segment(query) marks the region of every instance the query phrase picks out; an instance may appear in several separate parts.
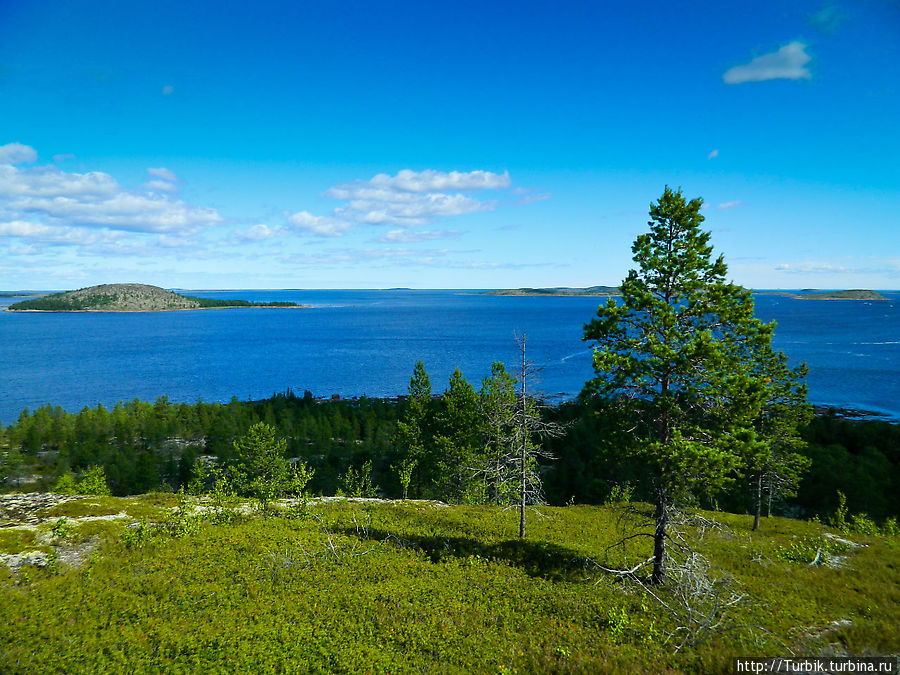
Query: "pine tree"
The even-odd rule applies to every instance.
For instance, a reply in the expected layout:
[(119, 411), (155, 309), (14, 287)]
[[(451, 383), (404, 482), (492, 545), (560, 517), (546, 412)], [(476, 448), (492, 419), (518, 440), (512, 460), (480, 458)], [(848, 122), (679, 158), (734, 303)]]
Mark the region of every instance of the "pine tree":
[(413, 477), (417, 496), (421, 497), (424, 483), (424, 475), (431, 469), (426, 452), (430, 442), (431, 410), (432, 406), (430, 380), (422, 361), (417, 361), (409, 386), (409, 400), (402, 419), (398, 421), (396, 431), (392, 440), (399, 449), (405, 460), (414, 463)]
[(474, 465), (479, 443), (481, 421), (479, 413), (477, 394), (458, 368), (451, 375), (447, 392), (442, 397), (441, 410), (436, 419), (436, 433), (433, 441), (435, 456), (435, 481), (438, 495), (445, 500), (460, 503), (480, 500), (479, 490), (476, 484)]
[(670, 509), (691, 492), (721, 486), (740, 463), (741, 439), (760, 412), (766, 396), (765, 383), (753, 365), (754, 357), (770, 346), (774, 324), (767, 325), (754, 318), (751, 292), (726, 280), (727, 267), (722, 256), (713, 259), (709, 233), (702, 231), (701, 199), (686, 201), (681, 192), (666, 188), (660, 200), (650, 207), (650, 231), (637, 237), (632, 249), (637, 268), (630, 270), (621, 287), (621, 301), (610, 300), (598, 308), (597, 317), (585, 326), (584, 339), (596, 341), (593, 362), (596, 377), (586, 384), (585, 393), (622, 405), (622, 414), (631, 416), (632, 451), (645, 462), (654, 500), (654, 546), (652, 583), (663, 583), (666, 578), (667, 543)]

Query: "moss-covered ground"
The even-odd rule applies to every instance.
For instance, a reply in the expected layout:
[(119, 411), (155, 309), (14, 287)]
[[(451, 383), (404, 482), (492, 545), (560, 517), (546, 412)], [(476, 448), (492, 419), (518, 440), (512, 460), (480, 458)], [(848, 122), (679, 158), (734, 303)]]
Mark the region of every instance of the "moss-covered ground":
[[(714, 631), (695, 630), (686, 641), (683, 611), (678, 618), (659, 603), (679, 606), (674, 589), (646, 591), (638, 582), (623, 580), (598, 568), (633, 566), (650, 554), (645, 536), (608, 548), (632, 531), (622, 510), (611, 507), (542, 508), (529, 516), (528, 539), (518, 541), (516, 513), (492, 507), (450, 507), (416, 502), (316, 504), (268, 515), (196, 516), (169, 494), (125, 499), (92, 497), (54, 507), (37, 530), (0, 530), (0, 553), (19, 553), (61, 543), (96, 542), (92, 555), (78, 566), (23, 567), (16, 575), (0, 569), (0, 673), (257, 673), (338, 672), (397, 673), (732, 672), (732, 658), (739, 655), (896, 654), (900, 649), (900, 547), (896, 538), (849, 537), (864, 546), (828, 554), (835, 567), (802, 563), (803, 550), (817, 547), (826, 528), (818, 524), (784, 519), (765, 519), (760, 532), (750, 533), (750, 517), (708, 512), (700, 514), (725, 526), (719, 530), (696, 522), (682, 527), (689, 545), (708, 559), (713, 580), (722, 581), (722, 599), (742, 596), (742, 601), (716, 619)], [(124, 514), (127, 518), (79, 521), (83, 516)]]

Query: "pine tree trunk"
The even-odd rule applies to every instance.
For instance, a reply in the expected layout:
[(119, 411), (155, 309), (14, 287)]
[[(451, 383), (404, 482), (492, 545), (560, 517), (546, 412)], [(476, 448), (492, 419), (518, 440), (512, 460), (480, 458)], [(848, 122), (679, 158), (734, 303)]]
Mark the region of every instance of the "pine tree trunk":
[(651, 578), (651, 584), (658, 585), (665, 583), (666, 579), (666, 538), (668, 521), (667, 502), (667, 495), (664, 487), (660, 486), (657, 490), (657, 498), (655, 512), (654, 555), (653, 570)]

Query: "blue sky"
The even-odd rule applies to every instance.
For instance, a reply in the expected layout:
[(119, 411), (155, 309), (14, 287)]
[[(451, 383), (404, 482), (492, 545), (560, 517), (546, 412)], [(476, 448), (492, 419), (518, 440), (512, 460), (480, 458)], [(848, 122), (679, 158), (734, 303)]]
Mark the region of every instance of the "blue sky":
[(646, 227), (647, 209), (668, 184), (705, 200), (706, 224), (735, 281), (755, 288), (900, 288), (900, 3), (894, 0), (844, 2), (446, 3), (394, 2), (159, 2), (6, 0), (0, 4), (0, 288), (70, 289), (99, 283), (140, 282), (181, 288), (485, 288), (619, 283), (631, 265), (630, 243)]

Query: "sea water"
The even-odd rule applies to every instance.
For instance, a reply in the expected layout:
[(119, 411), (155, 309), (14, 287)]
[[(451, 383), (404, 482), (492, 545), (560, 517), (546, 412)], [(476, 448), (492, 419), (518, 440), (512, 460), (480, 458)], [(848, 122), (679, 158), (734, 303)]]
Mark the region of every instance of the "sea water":
[[(23, 409), (50, 403), (74, 412), (85, 406), (108, 405), (136, 398), (152, 401), (165, 394), (172, 401), (258, 399), (291, 388), (299, 394), (308, 389), (317, 397), (390, 397), (405, 393), (416, 361), (423, 360), (436, 392), (443, 391), (456, 367), (477, 387), (495, 361), (502, 361), (513, 371), (518, 357), (516, 336), (527, 336), (527, 357), (541, 367), (538, 386), (549, 398), (559, 400), (576, 395), (592, 374), (590, 345), (581, 340), (584, 324), (591, 320), (601, 299), (589, 297), (510, 297), (481, 295), (474, 291), (426, 290), (280, 290), (276, 291), (185, 291), (189, 295), (258, 301), (291, 301), (311, 306), (307, 309), (252, 308), (154, 313), (0, 313), (0, 423), (11, 424)], [(796, 363), (804, 361), (809, 365), (809, 397), (812, 403), (872, 411), (900, 421), (900, 293), (890, 293), (888, 301), (811, 301), (773, 295), (755, 295), (757, 316), (778, 322), (774, 343)], [(0, 308), (17, 299), (2, 298)]]

